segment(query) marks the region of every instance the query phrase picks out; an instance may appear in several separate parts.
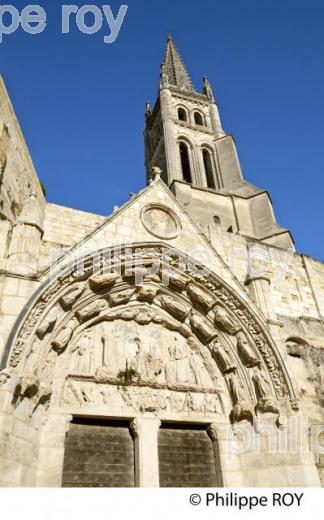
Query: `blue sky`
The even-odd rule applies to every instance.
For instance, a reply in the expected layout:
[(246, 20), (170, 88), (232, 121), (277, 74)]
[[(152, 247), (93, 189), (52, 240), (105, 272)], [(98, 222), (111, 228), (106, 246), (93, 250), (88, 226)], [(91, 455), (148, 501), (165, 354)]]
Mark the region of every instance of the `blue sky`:
[[(145, 185), (143, 134), (145, 100), (155, 100), (160, 65), (168, 31), (172, 32), (196, 87), (200, 89), (203, 75), (207, 74), (213, 84), (224, 128), (235, 136), (244, 174), (249, 181), (270, 191), (278, 222), (292, 230), (298, 251), (324, 260), (323, 220), (324, 154), (324, 6), (323, 0), (207, 0), (200, 2), (187, 0), (161, 1), (124, 0), (129, 7), (117, 41), (111, 45), (104, 43), (103, 37), (110, 33), (106, 24), (97, 34), (89, 36), (80, 33), (72, 22), (70, 34), (61, 35), (61, 1), (39, 2), (47, 11), (47, 26), (45, 32), (37, 36), (27, 35), (20, 30), (4, 39), (0, 47), (0, 71), (4, 78), (39, 176), (47, 187), (48, 201), (105, 215), (110, 214), (112, 207), (128, 200), (129, 193), (139, 191)], [(75, 4), (107, 4), (109, 0), (81, 2), (75, 0)], [(121, 2), (110, 2), (114, 14), (118, 12)], [(21, 10), (28, 1), (10, 2)]]

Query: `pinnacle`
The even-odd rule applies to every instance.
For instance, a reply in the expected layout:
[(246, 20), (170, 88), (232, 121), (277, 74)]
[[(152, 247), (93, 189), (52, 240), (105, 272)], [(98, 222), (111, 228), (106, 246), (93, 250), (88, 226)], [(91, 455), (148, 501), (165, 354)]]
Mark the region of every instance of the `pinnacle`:
[(168, 75), (169, 81), (171, 85), (176, 86), (183, 90), (190, 91), (194, 90), (189, 74), (183, 62), (180, 54), (176, 47), (171, 33), (168, 33), (167, 46), (163, 62), (166, 74)]

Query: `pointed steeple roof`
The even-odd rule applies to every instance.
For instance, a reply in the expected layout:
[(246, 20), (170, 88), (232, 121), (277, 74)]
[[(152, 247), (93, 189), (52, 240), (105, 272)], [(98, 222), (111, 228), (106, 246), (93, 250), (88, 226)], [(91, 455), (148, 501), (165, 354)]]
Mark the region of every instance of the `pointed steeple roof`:
[(181, 89), (188, 91), (194, 91), (193, 85), (187, 70), (181, 58), (180, 54), (175, 45), (172, 35), (169, 32), (167, 43), (163, 64), (164, 68), (164, 72), (168, 75), (170, 85), (176, 86)]

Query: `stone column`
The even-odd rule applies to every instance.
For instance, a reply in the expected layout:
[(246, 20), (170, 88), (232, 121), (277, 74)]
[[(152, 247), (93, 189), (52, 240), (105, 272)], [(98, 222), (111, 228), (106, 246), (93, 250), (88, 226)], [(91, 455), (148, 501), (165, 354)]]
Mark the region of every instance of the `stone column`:
[(146, 488), (153, 487), (159, 487), (159, 470), (158, 447), (158, 433), (161, 423), (159, 419), (147, 417), (138, 417), (133, 420), (131, 427), (135, 435), (135, 455), (136, 477), (136, 486)]
[(170, 89), (166, 86), (162, 86), (160, 93), (161, 116), (163, 124), (165, 148), (168, 181), (170, 185), (173, 180), (183, 180), (182, 175), (179, 150), (175, 134), (175, 129), (172, 97)]
[(198, 186), (207, 187), (207, 183), (206, 179), (205, 170), (204, 164), (202, 156), (202, 150), (200, 146), (195, 144), (194, 149), (196, 160), (196, 179), (197, 179), (196, 183)]
[(266, 276), (261, 276), (257, 277), (248, 277), (245, 283), (249, 289), (249, 293), (252, 299), (264, 315), (266, 319), (272, 321), (276, 321), (277, 317), (274, 309), (272, 301), (271, 288), (271, 280)]

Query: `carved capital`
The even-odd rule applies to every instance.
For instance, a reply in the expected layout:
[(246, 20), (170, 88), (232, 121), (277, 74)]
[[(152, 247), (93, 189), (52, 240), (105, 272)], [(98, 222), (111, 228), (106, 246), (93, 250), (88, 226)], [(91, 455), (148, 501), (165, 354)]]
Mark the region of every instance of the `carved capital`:
[(216, 442), (219, 443), (220, 441), (224, 441), (228, 439), (230, 434), (228, 430), (228, 429), (232, 428), (228, 425), (222, 425), (214, 423), (212, 425), (211, 423), (207, 429), (207, 432), (212, 441), (216, 443)]
[(159, 419), (141, 418), (137, 417), (135, 418), (134, 418), (130, 425), (130, 427), (134, 434), (136, 438), (142, 437), (146, 426), (149, 424), (150, 430), (152, 434), (152, 428), (157, 432), (159, 429), (161, 425), (161, 421)]
[(218, 427), (216, 424), (212, 424), (207, 428), (207, 432), (210, 437), (214, 443), (219, 441), (219, 432)]
[(142, 431), (142, 424), (140, 419), (136, 418), (131, 422), (130, 427), (135, 436), (135, 437), (139, 437), (141, 435)]

